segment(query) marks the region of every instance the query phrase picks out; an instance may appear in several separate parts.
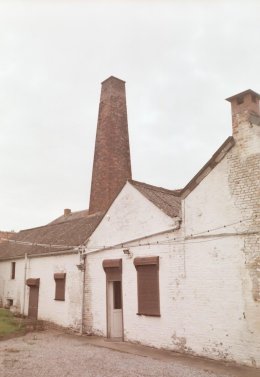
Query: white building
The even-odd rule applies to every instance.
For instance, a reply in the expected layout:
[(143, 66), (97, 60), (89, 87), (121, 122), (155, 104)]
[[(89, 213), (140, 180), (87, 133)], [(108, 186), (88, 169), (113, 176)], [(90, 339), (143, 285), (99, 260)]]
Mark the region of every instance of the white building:
[[(165, 190), (132, 181), (127, 183), (91, 236), (87, 244), (86, 259), (85, 331), (109, 337), (122, 337), (126, 340), (162, 348), (218, 359), (223, 359), (260, 367), (260, 255), (259, 236), (260, 182), (260, 135), (259, 96), (250, 90), (228, 99), (232, 103), (233, 136), (228, 138), (202, 169), (181, 192), (172, 192), (172, 198), (163, 198)], [(177, 199), (181, 199), (181, 211), (165, 212), (165, 208), (176, 208)], [(117, 297), (122, 289), (121, 300)]]
[(91, 233), (102, 217), (98, 215), (86, 216), (86, 211), (71, 213), (65, 209), (65, 214), (48, 225), (22, 231), (13, 235), (12, 240), (16, 242), (4, 242), (0, 244), (0, 297), (1, 305), (7, 307), (11, 306), (13, 311), (28, 316), (33, 319), (39, 319), (55, 323), (59, 325), (77, 330), (81, 330), (83, 275), (80, 266), (80, 258), (77, 246), (82, 244)]
[[(23, 231), (16, 235), (16, 244), (7, 241), (0, 244), (0, 298), (5, 306), (8, 302), (16, 307), (17, 311), (35, 316), (35, 302), (38, 302), (37, 314), (38, 318), (90, 333), (176, 351), (260, 367), (260, 238), (259, 234), (260, 182), (260, 129), (259, 94), (249, 90), (228, 99), (232, 106), (233, 135), (229, 137), (196, 176), (181, 190), (167, 190), (131, 180), (130, 153), (123, 156), (121, 148), (109, 149), (109, 142), (113, 144), (115, 137), (123, 138), (126, 146), (129, 136), (117, 134), (122, 118), (126, 130), (126, 113), (123, 82), (112, 77), (104, 82), (102, 90), (99, 121), (93, 173), (96, 182), (92, 187), (92, 198), (91, 213), (84, 211), (77, 213), (66, 212), (63, 216), (47, 226)], [(121, 176), (117, 177), (116, 168), (122, 159), (128, 168), (128, 176), (123, 186)], [(104, 146), (112, 153), (111, 161), (102, 166), (102, 150)], [(104, 183), (105, 205), (100, 202), (100, 181)], [(117, 112), (113, 110), (118, 97), (120, 104)], [(111, 172), (115, 175), (112, 190), (111, 185)], [(106, 126), (112, 128), (111, 133), (106, 131)], [(109, 174), (107, 170), (114, 164), (113, 168)], [(15, 267), (15, 279), (11, 278)], [(95, 211), (99, 206), (103, 212)]]

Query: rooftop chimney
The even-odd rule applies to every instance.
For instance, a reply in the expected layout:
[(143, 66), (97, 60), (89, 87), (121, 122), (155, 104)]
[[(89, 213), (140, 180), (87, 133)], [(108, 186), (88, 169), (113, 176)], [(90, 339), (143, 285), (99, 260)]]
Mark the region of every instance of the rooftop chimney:
[(64, 208), (64, 217), (66, 217), (70, 215), (71, 213), (71, 209), (66, 208), (65, 210)]
[(233, 96), (225, 99), (231, 103), (232, 114), (232, 118), (233, 136), (238, 132), (238, 128), (240, 123), (246, 121), (250, 121), (250, 118), (256, 116), (260, 116), (260, 110), (259, 105), (260, 95), (252, 90), (250, 89)]
[(128, 179), (131, 179), (131, 167), (126, 104), (125, 86), (125, 82), (112, 76), (102, 82), (96, 138), (94, 160), (93, 165), (89, 212), (91, 214), (100, 211), (106, 211), (124, 185)]

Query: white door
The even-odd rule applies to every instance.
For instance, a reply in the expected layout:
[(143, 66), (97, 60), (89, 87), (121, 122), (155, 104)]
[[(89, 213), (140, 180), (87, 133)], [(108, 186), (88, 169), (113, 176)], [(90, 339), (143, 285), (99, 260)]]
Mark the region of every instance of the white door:
[(108, 282), (108, 337), (113, 338), (122, 338), (123, 336), (122, 317), (122, 288), (121, 281), (110, 281), (112, 282)]

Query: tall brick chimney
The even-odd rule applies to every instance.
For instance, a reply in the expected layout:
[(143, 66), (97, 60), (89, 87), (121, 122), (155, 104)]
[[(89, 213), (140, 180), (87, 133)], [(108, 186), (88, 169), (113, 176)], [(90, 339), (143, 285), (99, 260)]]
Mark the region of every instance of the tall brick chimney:
[(106, 211), (128, 179), (132, 179), (128, 130), (126, 101), (125, 88), (125, 82), (112, 76), (102, 82), (96, 138), (92, 177), (89, 211), (90, 214), (100, 211)]
[(260, 95), (252, 90), (250, 89), (233, 96), (225, 99), (231, 103), (232, 119), (232, 123), (233, 133), (234, 137), (239, 131), (239, 126), (241, 123), (254, 121), (255, 118), (260, 116), (260, 110), (259, 105)]

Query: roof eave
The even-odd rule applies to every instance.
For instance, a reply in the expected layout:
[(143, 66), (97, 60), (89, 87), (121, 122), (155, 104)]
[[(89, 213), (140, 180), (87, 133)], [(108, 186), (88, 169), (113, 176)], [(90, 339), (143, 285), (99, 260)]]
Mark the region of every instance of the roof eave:
[(184, 199), (197, 187), (200, 183), (215, 167), (225, 156), (231, 148), (235, 145), (235, 141), (233, 137), (231, 136), (230, 135), (220, 147), (213, 155), (210, 159), (200, 170), (189, 182), (182, 190), (181, 193), (181, 198)]

